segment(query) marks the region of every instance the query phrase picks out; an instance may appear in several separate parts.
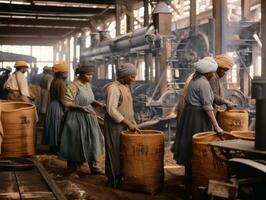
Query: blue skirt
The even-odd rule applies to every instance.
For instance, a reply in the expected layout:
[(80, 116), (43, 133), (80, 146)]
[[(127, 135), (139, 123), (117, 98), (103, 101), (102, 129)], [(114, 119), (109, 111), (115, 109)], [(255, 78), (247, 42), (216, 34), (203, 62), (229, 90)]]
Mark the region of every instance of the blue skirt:
[(64, 110), (62, 104), (56, 100), (54, 100), (50, 102), (47, 108), (44, 124), (42, 142), (42, 144), (47, 145), (48, 145), (51, 147), (58, 147), (61, 135), (61, 126), (64, 113)]

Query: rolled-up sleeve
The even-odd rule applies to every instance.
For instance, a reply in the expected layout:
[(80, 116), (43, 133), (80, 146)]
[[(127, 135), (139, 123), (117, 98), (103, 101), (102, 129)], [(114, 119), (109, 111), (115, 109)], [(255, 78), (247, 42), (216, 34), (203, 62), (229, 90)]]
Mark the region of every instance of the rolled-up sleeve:
[(72, 84), (69, 84), (66, 88), (66, 92), (64, 97), (64, 101), (65, 105), (70, 104), (68, 103), (72, 103), (76, 100), (75, 99), (77, 93), (77, 89), (78, 91), (77, 87)]
[(107, 112), (115, 122), (119, 123), (124, 119), (123, 115), (119, 112), (118, 107), (119, 103), (120, 93), (119, 89), (114, 85), (109, 85), (107, 89), (107, 95), (106, 108)]
[(213, 110), (213, 99), (214, 99), (212, 90), (209, 84), (205, 84), (200, 87), (200, 97), (202, 106), (204, 110), (208, 111)]

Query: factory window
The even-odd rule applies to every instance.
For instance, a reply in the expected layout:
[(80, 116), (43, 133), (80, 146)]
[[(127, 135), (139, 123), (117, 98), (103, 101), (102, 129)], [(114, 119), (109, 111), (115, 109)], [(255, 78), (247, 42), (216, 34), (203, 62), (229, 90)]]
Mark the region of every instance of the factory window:
[(108, 73), (107, 71), (108, 75), (107, 73), (107, 79), (113, 79), (112, 74), (112, 65), (110, 64), (108, 64)]
[(111, 32), (110, 33), (111, 38), (115, 38), (116, 36), (116, 29), (115, 31), (116, 24), (114, 19), (113, 21), (111, 21), (107, 27), (107, 30)]
[[(1, 47), (0, 45), (0, 50), (6, 52), (24, 55), (28, 56), (32, 56), (36, 58), (37, 60), (36, 66), (40, 69), (42, 69), (42, 67), (46, 65), (51, 66), (53, 65), (53, 47), (51, 46), (35, 46), (17, 45), (2, 45)], [(14, 63), (10, 62), (12, 63), (7, 63), (8, 64), (14, 65)], [(5, 66), (6, 63), (5, 62), (4, 65)]]

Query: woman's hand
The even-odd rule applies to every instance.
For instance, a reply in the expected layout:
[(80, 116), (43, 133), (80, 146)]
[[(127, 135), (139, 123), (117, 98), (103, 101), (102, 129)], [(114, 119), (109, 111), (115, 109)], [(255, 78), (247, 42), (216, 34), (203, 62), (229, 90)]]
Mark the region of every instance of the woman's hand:
[(92, 109), (85, 106), (82, 106), (81, 109), (82, 111), (96, 115), (96, 112)]
[(220, 126), (216, 126), (218, 127), (215, 127), (215, 131), (218, 133), (223, 133), (224, 131)]

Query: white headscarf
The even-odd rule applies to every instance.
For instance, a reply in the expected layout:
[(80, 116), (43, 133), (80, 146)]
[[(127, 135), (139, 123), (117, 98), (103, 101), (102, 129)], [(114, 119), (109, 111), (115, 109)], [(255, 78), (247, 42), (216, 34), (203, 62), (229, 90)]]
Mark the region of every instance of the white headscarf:
[(214, 58), (210, 57), (204, 57), (204, 58), (200, 60), (195, 63), (194, 64), (195, 70), (200, 73), (203, 74), (210, 72), (215, 72), (217, 70), (218, 66)]

